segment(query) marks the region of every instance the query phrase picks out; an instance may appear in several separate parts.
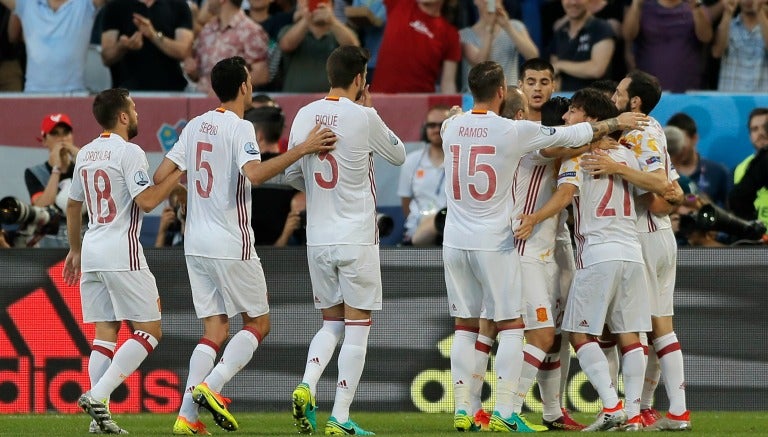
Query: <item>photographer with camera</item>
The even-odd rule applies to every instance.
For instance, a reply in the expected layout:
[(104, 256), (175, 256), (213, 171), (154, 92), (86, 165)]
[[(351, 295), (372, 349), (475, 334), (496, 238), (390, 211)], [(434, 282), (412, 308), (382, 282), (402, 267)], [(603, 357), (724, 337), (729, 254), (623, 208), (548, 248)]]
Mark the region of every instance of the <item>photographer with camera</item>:
[[(29, 193), (32, 206), (49, 208), (49, 213), (58, 217), (65, 223), (63, 211), (65, 207), (69, 190), (71, 183), (75, 159), (80, 149), (74, 145), (72, 123), (70, 117), (64, 113), (55, 113), (44, 116), (41, 125), (41, 135), (40, 140), (44, 146), (48, 148), (49, 154), (47, 162), (25, 169), (25, 182)], [(66, 231), (66, 226), (62, 223), (56, 235), (48, 235), (42, 238), (37, 247), (68, 247)]]
[(168, 247), (183, 246), (184, 238), (184, 231), (186, 223), (187, 201), (187, 188), (183, 185), (179, 184), (170, 193), (167, 200), (168, 206), (165, 207), (161, 215), (155, 244), (155, 248)]

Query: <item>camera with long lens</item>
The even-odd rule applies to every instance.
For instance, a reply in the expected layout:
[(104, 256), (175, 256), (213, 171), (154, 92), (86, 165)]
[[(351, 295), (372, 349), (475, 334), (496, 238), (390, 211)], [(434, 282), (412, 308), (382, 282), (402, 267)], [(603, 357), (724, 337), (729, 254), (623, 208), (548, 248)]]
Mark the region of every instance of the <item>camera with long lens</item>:
[(61, 219), (61, 215), (54, 207), (40, 207), (27, 204), (12, 196), (8, 196), (0, 200), (0, 223), (7, 225), (18, 225), (16, 236), (11, 243), (13, 247), (20, 246), (33, 247), (44, 235), (57, 235), (59, 228)]
[(703, 231), (716, 231), (723, 232), (738, 239), (757, 241), (762, 239), (766, 233), (766, 227), (761, 221), (748, 221), (740, 218), (732, 214), (713, 204), (706, 204), (700, 208), (697, 212), (689, 215), (684, 215), (680, 217), (680, 233), (687, 238), (691, 232), (698, 230)]

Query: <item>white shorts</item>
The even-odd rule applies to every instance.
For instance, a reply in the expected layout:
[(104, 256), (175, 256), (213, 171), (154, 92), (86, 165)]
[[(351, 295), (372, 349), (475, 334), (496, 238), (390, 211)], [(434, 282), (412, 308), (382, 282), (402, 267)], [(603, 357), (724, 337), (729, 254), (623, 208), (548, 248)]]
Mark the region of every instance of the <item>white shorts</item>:
[(138, 322), (147, 322), (161, 320), (161, 305), (155, 278), (148, 268), (135, 271), (108, 271), (82, 272), (80, 287), (81, 302), (84, 322), (89, 323), (108, 321), (121, 321), (126, 320)]
[(603, 327), (606, 323), (612, 333), (646, 332), (651, 330), (650, 307), (647, 295), (647, 284), (645, 267), (641, 263), (625, 261), (606, 261), (577, 270), (575, 275), (566, 306), (562, 327), (562, 331), (583, 333), (599, 336), (603, 331)]
[(216, 315), (225, 314), (229, 317), (244, 313), (253, 318), (269, 313), (267, 290), (264, 274), (259, 258), (254, 255), (250, 260), (220, 259), (186, 255), (186, 260), (194, 305), (197, 317), (201, 319)]
[(523, 317), (525, 324), (525, 330), (531, 330), (549, 327), (555, 327), (558, 316), (552, 309), (559, 308), (559, 291), (556, 285), (557, 264), (553, 262), (545, 262), (523, 256), (521, 260), (521, 272), (523, 311)]
[(673, 300), (676, 273), (677, 253), (677, 246), (674, 234), (670, 228), (650, 233), (638, 233), (648, 274), (650, 303), (652, 317), (670, 316), (674, 315)]
[(482, 251), (457, 249), (443, 246), (444, 270), (450, 315), (459, 318), (479, 318), (482, 312), (484, 317), (497, 321), (516, 319), (522, 315), (522, 285), (520, 279), (520, 258), (515, 250), (503, 251)]
[(364, 310), (382, 310), (382, 288), (380, 266), (379, 245), (331, 245), (329, 246), (307, 246), (307, 252), (310, 277), (313, 291), (315, 308), (320, 309), (328, 308), (344, 303), (354, 308)]

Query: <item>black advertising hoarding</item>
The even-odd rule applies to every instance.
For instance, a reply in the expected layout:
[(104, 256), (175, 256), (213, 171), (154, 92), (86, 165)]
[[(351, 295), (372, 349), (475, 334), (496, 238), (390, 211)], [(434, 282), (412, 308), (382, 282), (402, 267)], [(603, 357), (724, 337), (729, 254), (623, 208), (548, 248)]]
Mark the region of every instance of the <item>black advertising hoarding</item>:
[[(766, 333), (768, 320), (763, 314), (768, 306), (768, 252), (762, 248), (680, 250), (676, 294), (676, 330), (684, 351), (689, 408), (696, 410), (763, 410), (768, 408), (768, 362)], [(0, 413), (77, 412), (76, 397), (89, 386), (87, 364), (94, 327), (82, 324), (78, 289), (64, 285), (60, 275), (66, 251), (35, 249), (0, 250), (0, 408)], [(453, 324), (448, 314), (440, 249), (385, 249), (381, 252), (385, 309), (375, 313), (364, 375), (355, 400), (356, 410), (452, 412), (449, 354)], [(303, 372), (308, 344), (321, 323), (319, 312), (313, 308), (304, 249), (258, 248), (268, 282), (273, 328), (250, 364), (225, 387), (224, 394), (233, 399), (233, 411), (284, 411)], [(156, 350), (113, 396), (110, 407), (114, 413), (141, 412), (171, 413), (178, 410), (190, 354), (203, 332), (192, 306), (183, 254), (180, 249), (146, 249), (147, 260), (156, 277), (162, 301), (164, 337)], [(597, 396), (573, 358), (566, 396), (572, 409), (595, 412), (598, 408)], [(335, 385), (336, 364), (333, 360), (317, 388), (320, 407), (329, 409)], [(486, 405), (491, 408), (495, 376), (489, 370)], [(526, 399), (528, 409), (541, 410), (536, 389)], [(664, 409), (664, 391), (661, 385), (657, 391), (658, 406)], [(130, 329), (122, 326), (119, 343), (128, 338)], [(232, 332), (239, 328), (240, 320), (232, 319)]]

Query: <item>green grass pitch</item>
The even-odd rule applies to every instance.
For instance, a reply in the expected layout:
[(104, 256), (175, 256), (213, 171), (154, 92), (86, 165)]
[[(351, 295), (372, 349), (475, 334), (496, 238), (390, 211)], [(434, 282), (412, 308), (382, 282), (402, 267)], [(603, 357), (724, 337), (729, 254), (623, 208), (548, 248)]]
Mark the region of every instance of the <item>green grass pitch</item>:
[[(452, 427), (452, 416), (445, 414), (429, 414), (412, 412), (402, 413), (355, 413), (352, 418), (364, 428), (375, 432), (381, 436), (416, 436), (423, 437), (459, 435)], [(0, 415), (0, 436), (87, 436), (89, 417), (84, 414), (76, 415), (50, 415)], [(715, 436), (768, 436), (768, 412), (692, 412), (693, 433)], [(240, 435), (281, 436), (297, 436), (290, 413), (240, 413), (235, 415), (241, 427), (238, 431), (230, 433), (216, 426), (207, 412), (201, 412), (203, 420), (213, 435), (226, 435), (233, 437)], [(170, 436), (175, 416), (156, 414), (114, 415), (118, 424), (135, 436)], [(321, 430), (328, 415), (321, 412), (318, 417)], [(575, 416), (583, 422), (589, 422), (590, 416), (580, 414)], [(538, 423), (538, 415), (528, 414), (531, 420)]]

